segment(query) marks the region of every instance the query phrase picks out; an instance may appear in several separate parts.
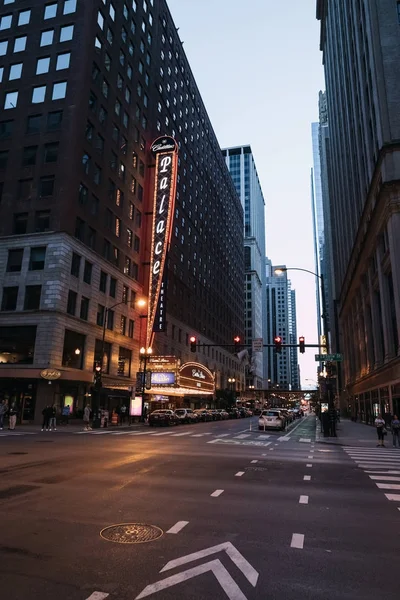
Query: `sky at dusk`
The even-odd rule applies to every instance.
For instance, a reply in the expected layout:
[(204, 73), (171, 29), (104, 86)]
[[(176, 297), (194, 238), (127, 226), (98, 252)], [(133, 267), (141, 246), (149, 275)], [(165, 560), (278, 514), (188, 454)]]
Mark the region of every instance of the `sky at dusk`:
[[(318, 120), (318, 91), (324, 88), (322, 57), (319, 51), (319, 23), (316, 19), (316, 0), (247, 0), (167, 0), (169, 6), (198, 86), (221, 147), (251, 144), (266, 203), (266, 253), (273, 263), (315, 271), (311, 206), (310, 171), (312, 165), (311, 122)], [(313, 275), (293, 271), (288, 273), (297, 296), (297, 319), (298, 335), (304, 335), (307, 343), (317, 343), (315, 282)], [(315, 349), (308, 349), (304, 355), (298, 355), (303, 385), (313, 385), (305, 379), (316, 379)]]

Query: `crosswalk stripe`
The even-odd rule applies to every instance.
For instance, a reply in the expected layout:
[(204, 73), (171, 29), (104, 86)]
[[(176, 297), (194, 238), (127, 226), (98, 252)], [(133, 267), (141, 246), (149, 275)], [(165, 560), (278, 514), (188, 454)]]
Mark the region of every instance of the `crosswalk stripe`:
[(385, 494), (385, 495), (388, 500), (395, 501), (400, 501), (400, 494)]
[(240, 435), (234, 436), (234, 439), (243, 439), (247, 438), (251, 436), (251, 434), (242, 434)]
[(191, 434), (191, 431), (187, 431), (189, 432), (185, 432), (176, 434), (172, 434), (172, 437), (179, 437), (186, 436)]
[(159, 436), (163, 436), (172, 434), (172, 432), (171, 431), (167, 431), (165, 432), (157, 433), (153, 434), (153, 437)]
[[(216, 437), (220, 438), (218, 439), (222, 438), (227, 437), (231, 434), (220, 434), (216, 435), (215, 433)], [(201, 435), (206, 435), (204, 434), (198, 434)]]
[(257, 439), (267, 439), (271, 437), (268, 433), (267, 435), (261, 435), (257, 436), (256, 440)]
[(201, 438), (199, 437), (203, 437), (206, 435), (203, 433), (199, 434), (195, 434), (190, 437), (192, 437)]
[(400, 482), (400, 477), (397, 477), (385, 475), (369, 475), (370, 479), (374, 480), (391, 481), (395, 481)]
[(398, 484), (392, 484), (380, 483), (376, 483), (376, 486), (380, 489), (399, 490), (400, 490), (400, 485)]
[(400, 471), (392, 470), (385, 470), (379, 469), (381, 470), (374, 469), (376, 470), (367, 470), (364, 472), (368, 473), (379, 474), (400, 475)]

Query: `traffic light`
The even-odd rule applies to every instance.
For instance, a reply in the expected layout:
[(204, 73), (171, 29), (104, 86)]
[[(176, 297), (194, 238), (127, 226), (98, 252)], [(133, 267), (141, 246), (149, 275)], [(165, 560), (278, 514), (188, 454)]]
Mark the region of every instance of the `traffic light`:
[(94, 386), (96, 388), (100, 388), (102, 385), (102, 375), (101, 364), (98, 362), (97, 361), (95, 368), (93, 380)]
[(274, 338), (275, 350), (277, 353), (281, 353), (282, 342), (282, 338), (279, 336), (277, 336)]
[(190, 351), (194, 353), (195, 353), (197, 348), (196, 347), (196, 341), (197, 341), (195, 336), (191, 336), (190, 339)]
[(305, 340), (304, 336), (300, 336), (302, 337), (299, 337), (299, 343), (300, 353), (305, 353)]
[(239, 336), (235, 336), (234, 339), (234, 349), (236, 353), (239, 349), (240, 343), (240, 338)]

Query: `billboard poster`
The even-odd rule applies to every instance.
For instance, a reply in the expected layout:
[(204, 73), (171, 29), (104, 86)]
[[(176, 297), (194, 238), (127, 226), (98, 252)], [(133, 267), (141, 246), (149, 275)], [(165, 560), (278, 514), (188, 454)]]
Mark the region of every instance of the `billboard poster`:
[(140, 396), (130, 397), (130, 413), (129, 411), (130, 416), (141, 416), (142, 412), (142, 397)]
[(150, 348), (152, 339), (156, 316), (164, 275), (167, 254), (171, 236), (176, 190), (178, 155), (178, 146), (173, 137), (163, 136), (156, 139), (151, 146), (151, 150), (156, 159), (153, 207), (153, 218), (150, 261), (148, 315), (147, 323), (146, 346)]

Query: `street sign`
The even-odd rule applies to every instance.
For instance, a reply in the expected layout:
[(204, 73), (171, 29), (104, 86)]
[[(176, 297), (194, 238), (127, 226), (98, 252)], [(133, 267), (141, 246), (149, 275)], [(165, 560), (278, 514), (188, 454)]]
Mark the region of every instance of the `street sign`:
[(338, 353), (336, 354), (316, 354), (315, 357), (315, 361), (320, 362), (324, 361), (324, 362), (328, 361), (335, 362), (341, 362), (343, 359), (343, 355)]
[(256, 338), (252, 340), (252, 351), (255, 352), (262, 352), (263, 350), (263, 338)]
[[(219, 559), (215, 559), (176, 574), (147, 586), (134, 600), (139, 600), (160, 591), (179, 584), (209, 571), (213, 573), (226, 595), (231, 600), (247, 600), (245, 596), (228, 571)], [(160, 573), (173, 569), (185, 564), (201, 559), (219, 552), (224, 551), (243, 574), (253, 587), (256, 587), (259, 574), (229, 541), (221, 544), (181, 557), (175, 560), (170, 561), (161, 569)]]

